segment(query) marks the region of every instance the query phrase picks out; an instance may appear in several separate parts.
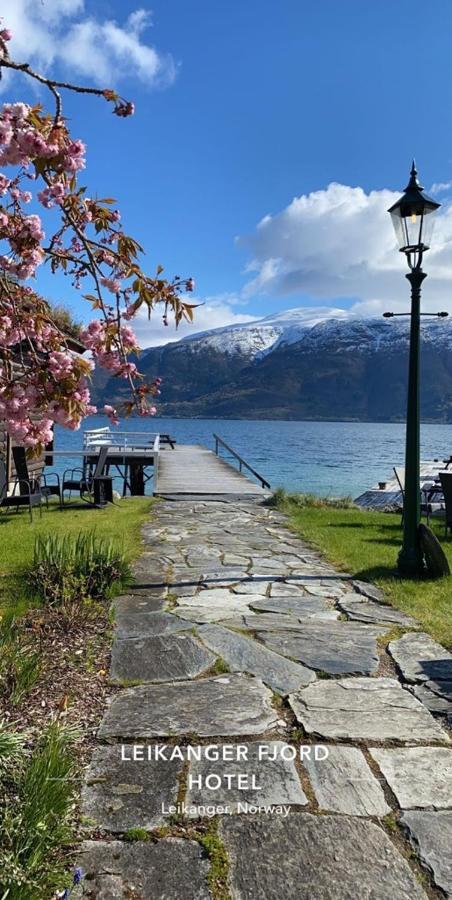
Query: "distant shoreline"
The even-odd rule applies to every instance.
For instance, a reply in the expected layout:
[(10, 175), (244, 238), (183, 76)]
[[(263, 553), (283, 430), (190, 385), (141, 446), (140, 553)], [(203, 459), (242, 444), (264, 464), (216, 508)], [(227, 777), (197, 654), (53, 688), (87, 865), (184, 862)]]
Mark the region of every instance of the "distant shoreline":
[[(249, 417), (217, 417), (212, 415), (204, 416), (198, 416), (194, 415), (190, 416), (172, 415), (161, 413), (155, 416), (147, 418), (146, 421), (151, 424), (155, 420), (205, 421), (246, 422), (267, 422), (271, 423), (280, 422), (318, 423), (339, 424), (358, 424), (381, 425), (405, 425), (405, 419), (381, 420), (346, 418), (342, 419), (332, 418), (305, 418), (300, 419), (293, 417), (289, 418), (277, 417), (261, 417), (257, 418)], [(452, 425), (452, 418), (449, 420), (421, 419), (421, 425), (441, 425), (448, 426)], [(134, 420), (143, 421), (142, 417), (132, 414), (126, 418), (120, 416), (122, 427), (127, 421)], [(92, 418), (101, 418), (108, 421), (108, 417), (104, 414), (100, 413), (94, 415), (89, 417), (84, 421), (88, 421)]]

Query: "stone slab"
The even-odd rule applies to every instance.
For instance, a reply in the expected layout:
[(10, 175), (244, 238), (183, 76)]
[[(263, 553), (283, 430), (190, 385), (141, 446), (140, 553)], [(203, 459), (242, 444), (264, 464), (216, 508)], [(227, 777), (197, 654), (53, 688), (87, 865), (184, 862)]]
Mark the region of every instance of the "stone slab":
[(333, 675), (344, 674), (372, 674), (377, 670), (379, 663), (376, 640), (379, 634), (384, 633), (384, 629), (348, 622), (325, 622), (308, 620), (302, 623), (297, 634), (283, 634), (265, 633), (260, 635), (260, 639), (271, 649), (286, 656), (301, 662), (310, 667)]
[[(280, 751), (285, 745), (281, 742), (268, 742), (269, 756), (277, 755), (275, 759), (259, 759), (258, 743), (248, 743), (240, 746), (246, 748), (247, 758), (243, 760), (226, 761), (222, 760), (214, 761), (202, 760), (190, 763), (187, 784), (186, 802), (195, 806), (206, 805), (225, 806), (224, 812), (220, 814), (244, 813), (243, 804), (258, 805), (306, 805), (308, 800), (301, 787), (294, 761), (281, 759)], [(211, 774), (217, 775), (223, 779), (219, 789), (209, 789), (205, 787), (205, 777)], [(239, 790), (237, 776), (248, 776), (249, 786)], [(232, 776), (229, 788), (223, 776)], [(201, 786), (190, 779), (202, 779)], [(192, 818), (197, 816), (196, 809), (189, 814)]]
[(402, 674), (403, 678), (409, 682), (421, 682), (431, 680), (439, 681), (443, 680), (452, 681), (452, 654), (431, 638), (427, 633), (420, 633), (407, 633), (397, 640), (390, 642), (388, 648)]
[(304, 760), (303, 764), (307, 770), (320, 809), (355, 816), (375, 816), (382, 817), (392, 811), (386, 802), (382, 788), (372, 772), (363, 753), (358, 748), (338, 745), (328, 745), (328, 758), (320, 761), (310, 758)]
[(117, 841), (105, 842), (87, 841), (82, 844), (78, 860), (85, 876), (81, 884), (73, 893), (74, 900), (81, 898), (104, 900), (169, 900), (207, 900), (211, 897), (207, 882), (209, 863), (199, 843), (189, 840), (167, 838), (156, 842), (137, 842), (125, 843)]
[(124, 690), (116, 695), (107, 710), (98, 732), (99, 738), (112, 739), (120, 738), (143, 739), (161, 736), (196, 734), (200, 736), (233, 736), (261, 734), (277, 725), (278, 713), (272, 706), (272, 694), (260, 680), (235, 673), (191, 682), (160, 685), (142, 685)]
[(111, 667), (111, 677), (116, 681), (137, 680), (155, 682), (166, 682), (193, 678), (206, 672), (212, 667), (215, 661), (215, 656), (207, 650), (191, 634), (178, 633), (135, 639), (131, 638), (115, 640), (112, 650)]
[(452, 809), (452, 749), (440, 747), (384, 748), (370, 748), (370, 752), (386, 778), (402, 809), (417, 808)]
[(337, 680), (320, 680), (289, 697), (290, 704), (298, 720), (308, 733), (318, 734), (326, 738), (379, 742), (393, 739), (408, 742), (427, 743), (440, 740), (447, 743), (450, 739), (424, 706), (394, 679), (357, 677)]
[(432, 874), (434, 882), (445, 894), (446, 898), (452, 898), (452, 813), (446, 812), (416, 811), (404, 812), (401, 818), (401, 823), (408, 833), (410, 841), (422, 863)]
[(452, 714), (452, 682), (437, 682), (429, 681), (424, 683), (413, 685), (410, 689), (415, 696), (433, 713), (441, 714), (445, 715)]
[(124, 615), (129, 615), (157, 612), (163, 610), (165, 606), (165, 596), (166, 592), (158, 592), (158, 596), (150, 595), (144, 591), (142, 592), (134, 592), (116, 597), (112, 602), (112, 609), (116, 619), (119, 614)]
[(232, 593), (228, 590), (221, 588), (214, 590), (210, 589), (201, 591), (192, 599), (186, 598), (181, 598), (178, 602), (179, 609), (189, 609), (193, 606), (210, 610), (215, 610), (216, 608), (229, 609), (233, 612), (240, 610), (246, 611), (249, 609), (247, 596), (242, 596)]
[(341, 816), (316, 816), (298, 811), (284, 819), (280, 816), (244, 817), (223, 817), (220, 822), (220, 833), (230, 860), (229, 884), (232, 900), (264, 900), (370, 900), (426, 900), (426, 895), (408, 865), (381, 828), (369, 821)]
[(232, 586), (249, 577), (245, 571), (236, 571), (232, 572), (225, 568), (222, 570), (214, 570), (208, 571), (204, 568), (200, 576), (200, 580), (207, 585), (207, 588), (224, 587)]
[(225, 627), (212, 625), (203, 625), (198, 630), (198, 634), (209, 649), (213, 651), (224, 660), (232, 671), (247, 672), (258, 677), (275, 691), (285, 695), (315, 680), (315, 674), (301, 665), (285, 659), (281, 656), (269, 650), (253, 639), (229, 630)]
[(395, 625), (399, 625), (403, 627), (416, 627), (419, 623), (412, 617), (386, 604), (378, 603), (370, 599), (366, 599), (363, 595), (348, 593), (339, 598), (339, 605), (342, 611), (346, 613), (350, 619), (369, 623)]
[(379, 602), (384, 601), (385, 597), (384, 593), (381, 589), (374, 585), (370, 583), (358, 580), (353, 580), (352, 584), (356, 591), (368, 598), (375, 601)]
[(194, 623), (205, 624), (221, 622), (226, 619), (233, 619), (238, 622), (242, 623), (240, 627), (244, 627), (243, 618), (243, 609), (240, 605), (236, 608), (232, 607), (214, 607), (210, 609), (206, 607), (200, 607), (193, 605), (189, 607), (174, 607), (174, 614), (186, 621)]
[(185, 623), (179, 618), (171, 614), (164, 612), (124, 612), (118, 609), (115, 614), (115, 637), (119, 639), (134, 638), (149, 636), (155, 636), (188, 630), (192, 627), (190, 622)]
[(260, 595), (262, 598), (265, 597), (267, 588), (267, 582), (260, 583), (259, 581), (242, 581), (244, 582), (234, 585), (233, 590), (233, 594), (246, 595)]
[(272, 582), (270, 589), (270, 595), (272, 598), (281, 597), (293, 597), (299, 599), (306, 595), (306, 593), (301, 585), (292, 584), (284, 582)]
[[(81, 800), (81, 812), (94, 824), (105, 831), (116, 832), (125, 832), (131, 828), (138, 827), (151, 829), (168, 823), (162, 812), (162, 804), (176, 803), (178, 793), (178, 778), (182, 772), (184, 764), (182, 760), (158, 760), (134, 761), (129, 758), (132, 746), (123, 748), (118, 744), (111, 746), (96, 747), (86, 777)], [(122, 759), (123, 752), (128, 758)]]
[(270, 613), (254, 613), (252, 611), (243, 615), (244, 623), (257, 632), (263, 632), (272, 631), (270, 632), (285, 631), (295, 632), (302, 629), (299, 617), (286, 614)]
[(311, 618), (330, 620), (338, 620), (339, 612), (326, 603), (324, 599), (319, 597), (309, 597), (305, 595), (279, 595), (274, 596), (272, 592), (272, 598), (260, 598), (255, 600), (251, 600), (249, 604), (252, 610), (262, 613), (270, 613), (290, 615), (294, 616), (300, 619)]

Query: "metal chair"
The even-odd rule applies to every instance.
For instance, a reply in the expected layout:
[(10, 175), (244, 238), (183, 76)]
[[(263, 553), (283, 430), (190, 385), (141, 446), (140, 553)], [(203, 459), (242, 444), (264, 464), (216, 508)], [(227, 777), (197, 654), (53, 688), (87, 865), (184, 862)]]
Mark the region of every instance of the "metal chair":
[[(16, 478), (8, 481), (6, 466), (3, 460), (0, 460), (0, 508), (7, 508), (15, 507), (17, 512), (20, 506), (28, 506), (31, 523), (33, 520), (33, 508), (39, 506), (40, 516), (42, 516), (42, 506), (41, 508), (42, 495), (38, 484), (37, 489), (34, 489), (28, 480)], [(12, 493), (8, 493), (9, 485), (13, 485)]]
[[(431, 491), (424, 492), (420, 487), (421, 505), (421, 515), (425, 515), (427, 520), (427, 524), (429, 524), (430, 516), (432, 512), (433, 505), (432, 500), (433, 495)], [(403, 525), (404, 519), (405, 493), (405, 468), (401, 467), (392, 467), (401, 492), (403, 505), (402, 510), (401, 525)]]
[(439, 476), (443, 492), (445, 511), (445, 536), (447, 537), (448, 529), (452, 530), (452, 472), (440, 472)]
[[(110, 445), (104, 445), (99, 449), (99, 454), (94, 472), (91, 474), (86, 472), (86, 467), (76, 467), (66, 470), (63, 474), (61, 490), (62, 503), (64, 504), (64, 494), (65, 490), (69, 490), (69, 498), (73, 489), (78, 491), (81, 499), (85, 502), (92, 504), (91, 498), (84, 496), (92, 493), (95, 479), (101, 477), (105, 468)], [(76, 472), (82, 473), (80, 478), (75, 477)]]
[[(46, 502), (48, 508), (48, 500), (50, 496), (57, 496), (61, 506), (61, 488), (59, 475), (55, 472), (46, 474), (42, 473), (38, 476), (31, 476), (29, 473), (25, 448), (16, 446), (12, 448), (12, 454), (17, 475), (19, 480), (30, 483), (33, 492), (39, 491)], [(47, 480), (51, 478), (56, 478), (55, 484)]]

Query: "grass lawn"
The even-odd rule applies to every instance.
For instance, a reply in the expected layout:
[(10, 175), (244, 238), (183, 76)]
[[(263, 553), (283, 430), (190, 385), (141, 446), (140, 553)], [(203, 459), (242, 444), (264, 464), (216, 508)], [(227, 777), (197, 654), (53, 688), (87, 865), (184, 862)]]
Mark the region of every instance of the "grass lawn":
[(128, 498), (102, 509), (80, 507), (80, 503), (69, 504), (61, 510), (56, 502), (51, 502), (48, 509), (44, 507), (41, 519), (38, 510), (34, 509), (33, 524), (29, 522), (28, 514), (25, 510), (0, 516), (0, 545), (1, 549), (0, 576), (0, 606), (8, 604), (11, 593), (17, 593), (21, 573), (32, 563), (35, 539), (39, 535), (73, 535), (92, 530), (107, 539), (111, 538), (123, 546), (125, 555), (128, 561), (138, 557), (141, 548), (140, 537), (140, 528), (149, 515), (153, 501), (149, 498)]
[[(288, 501), (281, 507), (289, 515), (291, 524), (297, 533), (321, 550), (329, 561), (360, 579), (374, 582), (382, 588), (391, 604), (417, 618), (424, 629), (445, 646), (452, 648), (452, 576), (435, 581), (427, 579), (411, 580), (399, 578), (396, 568), (398, 551), (401, 545), (402, 534), (399, 514), (379, 513), (352, 508), (348, 509), (304, 506), (300, 507)], [(452, 538), (444, 539), (444, 525), (440, 520), (432, 524), (452, 567)]]
[[(93, 739), (113, 688), (109, 681), (111, 622), (109, 615), (109, 588), (122, 589), (126, 578), (125, 565), (141, 554), (140, 526), (150, 516), (151, 498), (132, 498), (99, 510), (75, 503), (61, 510), (56, 503), (44, 508), (42, 518), (35, 513), (32, 525), (25, 511), (0, 518), (0, 897), (10, 900), (47, 900), (72, 882), (71, 868), (80, 834), (77, 805), (83, 767), (91, 756)], [(107, 540), (112, 539), (121, 553), (109, 557), (97, 543), (97, 554), (87, 557), (99, 575), (97, 586), (88, 567), (86, 579), (65, 569), (66, 556), (44, 556), (40, 569), (35, 569), (35, 583), (40, 575), (41, 598), (44, 584), (53, 586), (52, 604), (26, 591), (23, 575), (33, 562), (35, 539), (39, 536), (64, 538), (92, 532)], [(87, 597), (82, 589), (89, 583), (92, 592)], [(76, 559), (84, 561), (80, 545)], [(102, 571), (111, 573), (102, 580)]]

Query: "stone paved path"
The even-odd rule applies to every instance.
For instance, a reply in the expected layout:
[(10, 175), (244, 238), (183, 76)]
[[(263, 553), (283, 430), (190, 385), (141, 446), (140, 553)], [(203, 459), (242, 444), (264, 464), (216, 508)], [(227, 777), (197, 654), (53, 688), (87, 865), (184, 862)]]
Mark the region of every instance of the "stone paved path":
[[(84, 842), (80, 863), (87, 875), (78, 895), (106, 900), (199, 900), (213, 895), (241, 900), (412, 900), (429, 897), (452, 897), (452, 747), (449, 730), (452, 717), (452, 656), (420, 631), (415, 621), (383, 605), (378, 590), (338, 573), (288, 530), (283, 515), (252, 500), (224, 501), (159, 501), (144, 532), (144, 551), (135, 568), (136, 585), (115, 601), (116, 636), (112, 655), (112, 678), (125, 686), (115, 695), (105, 715), (83, 793), (83, 814), (94, 839)], [(219, 890), (218, 874), (225, 852), (228, 866), (226, 893)], [(135, 828), (146, 829), (152, 840), (129, 841)], [(178, 746), (182, 758), (154, 758), (156, 746), (164, 756)], [(198, 758), (187, 760), (187, 745), (201, 747)]]

